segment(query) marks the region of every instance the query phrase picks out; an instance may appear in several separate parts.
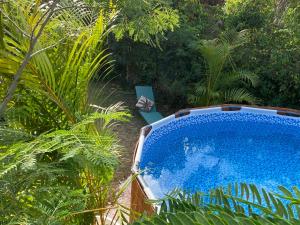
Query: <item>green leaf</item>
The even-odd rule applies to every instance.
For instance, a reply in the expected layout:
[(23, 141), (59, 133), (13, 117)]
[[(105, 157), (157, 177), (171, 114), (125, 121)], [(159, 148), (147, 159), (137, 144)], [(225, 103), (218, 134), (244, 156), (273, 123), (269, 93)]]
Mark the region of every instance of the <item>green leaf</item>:
[(213, 214), (209, 214), (208, 216), (207, 214), (207, 218), (211, 221), (213, 221), (211, 222), (215, 225), (226, 225), (222, 220), (221, 218)]
[(238, 222), (233, 218), (235, 217), (233, 217), (227, 213), (226, 213), (222, 211), (220, 214), (220, 217), (227, 223), (225, 224), (232, 225), (238, 225)]
[(176, 214), (168, 214), (168, 218), (171, 224), (176, 225), (185, 225)]
[(264, 188), (262, 188), (262, 192), (264, 197), (265, 202), (266, 202), (269, 209), (272, 209), (270, 202), (270, 200), (267, 193)]
[(250, 192), (247, 185), (244, 183), (239, 184), (241, 185), (241, 196), (244, 197), (244, 193), (246, 193), (246, 199), (249, 200), (250, 194)]
[(168, 223), (159, 217), (154, 217), (154, 219), (153, 219), (155, 224), (158, 225), (167, 225)]
[(257, 199), (259, 204), (261, 204), (261, 198), (259, 193), (255, 185), (251, 184), (250, 185), (250, 189), (252, 190), (253, 196), (253, 201), (255, 201), (255, 197)]
[(194, 215), (195, 219), (200, 223), (198, 224), (205, 225), (210, 225), (209, 220), (208, 222), (208, 218), (207, 218), (202, 214), (199, 212), (194, 212)]
[(183, 223), (184, 224), (188, 224), (186, 225), (190, 224), (194, 224), (194, 219), (193, 221), (192, 217), (189, 216), (188, 213), (179, 212), (177, 215), (181, 218), (180, 219)]
[(293, 194), (286, 188), (282, 186), (277, 187), (279, 188), (279, 190), (283, 192), (283, 194), (287, 196), (288, 197), (293, 198)]

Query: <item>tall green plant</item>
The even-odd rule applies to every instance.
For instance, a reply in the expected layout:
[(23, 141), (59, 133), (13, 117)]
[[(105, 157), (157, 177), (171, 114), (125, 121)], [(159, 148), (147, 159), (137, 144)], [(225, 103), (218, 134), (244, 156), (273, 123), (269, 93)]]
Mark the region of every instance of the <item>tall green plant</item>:
[[(113, 67), (106, 47), (107, 36), (112, 30), (111, 22), (113, 15), (107, 15), (99, 5), (90, 5), (82, 1), (66, 1), (59, 1), (50, 20), (45, 23), (44, 32), (37, 41), (19, 81), (15, 94), (6, 111), (0, 134), (0, 221), (9, 224), (91, 224), (96, 213), (101, 214), (105, 213), (108, 202), (112, 200), (107, 194), (114, 171), (118, 163), (118, 151), (120, 147), (116, 138), (109, 128), (117, 121), (127, 121), (129, 114), (121, 110), (120, 104), (107, 108), (90, 105), (90, 98), (96, 98), (101, 91), (101, 87), (93, 93), (89, 91), (90, 82), (95, 78), (108, 76)], [(4, 14), (2, 22), (4, 34), (3, 41), (4, 46), (0, 54), (1, 88), (1, 97), (5, 97), (6, 90), (28, 52), (32, 34), (44, 18), (49, 5), (38, 0), (27, 0), (25, 1), (9, 1), (1, 6), (1, 10)]]
[(239, 103), (243, 102), (252, 103), (256, 100), (243, 86), (246, 84), (255, 85), (257, 81), (257, 76), (254, 74), (247, 71), (240, 71), (236, 69), (232, 60), (231, 55), (233, 53), (233, 49), (242, 44), (246, 38), (246, 30), (239, 33), (229, 32), (219, 39), (207, 40), (202, 41), (200, 45), (199, 50), (206, 63), (206, 73), (200, 82), (195, 86), (194, 93), (190, 95), (189, 99), (192, 104), (199, 105), (208, 105), (224, 103)]
[[(105, 41), (107, 34), (112, 31), (108, 21), (99, 8), (98, 17), (86, 25), (80, 19), (80, 14), (71, 14), (67, 8), (75, 8), (78, 6), (74, 5), (73, 6), (57, 8), (57, 15), (53, 17), (48, 24), (45, 35), (41, 37), (35, 48), (30, 61), (23, 73), (18, 88), (17, 93), (7, 112), (7, 120), (12, 121), (17, 126), (21, 126), (31, 132), (36, 132), (40, 133), (54, 128), (66, 128), (70, 124), (75, 124), (78, 120), (75, 114), (88, 112), (88, 86), (92, 78), (96, 73), (101, 72), (106, 75), (110, 72), (112, 65), (109, 59), (109, 54), (105, 49)], [(43, 15), (38, 4), (34, 5), (34, 1), (26, 1), (32, 3), (30, 6), (13, 1), (3, 7), (8, 17), (4, 20), (4, 24), (6, 35), (4, 37), (5, 48), (1, 54), (0, 63), (1, 73), (5, 81), (4, 84), (8, 84), (17, 70), (25, 55), (31, 39), (19, 32), (19, 28), (28, 34), (37, 25), (36, 21), (39, 21)], [(72, 25), (77, 27), (76, 34), (74, 28), (66, 30), (72, 33), (65, 33), (63, 37), (57, 38), (61, 34), (60, 27), (62, 25), (69, 27), (66, 19), (74, 22)], [(15, 21), (12, 21), (13, 13), (17, 14)], [(19, 24), (15, 27), (11, 22)]]
[[(30, 221), (39, 220), (43, 220), (47, 221), (51, 224), (59, 221), (63, 224), (76, 220), (78, 215), (87, 216), (83, 213), (79, 214), (83, 210), (91, 209), (88, 214), (92, 220), (94, 214), (102, 210), (106, 207), (107, 201), (102, 200), (104, 196), (102, 193), (109, 183), (118, 162), (116, 156), (120, 147), (117, 143), (115, 137), (109, 132), (105, 130), (107, 125), (111, 124), (112, 120), (126, 120), (128, 114), (124, 112), (119, 112), (107, 111), (109, 112), (94, 113), (87, 117), (83, 118), (81, 122), (74, 125), (68, 130), (59, 130), (41, 135), (31, 141), (18, 143), (13, 145), (7, 146), (2, 151), (0, 155), (1, 162), (0, 173), (0, 178), (1, 186), (0, 190), (2, 211), (1, 214), (3, 221), (19, 221), (25, 218)], [(100, 120), (101, 124), (100, 130), (95, 125), (95, 120)], [(53, 214), (52, 217), (48, 218), (49, 214)], [(49, 207), (48, 211), (43, 207)], [(63, 199), (60, 195), (65, 195)], [(2, 131), (6, 132), (3, 127)], [(58, 199), (54, 199), (57, 195)], [(77, 215), (73, 218), (73, 214)]]

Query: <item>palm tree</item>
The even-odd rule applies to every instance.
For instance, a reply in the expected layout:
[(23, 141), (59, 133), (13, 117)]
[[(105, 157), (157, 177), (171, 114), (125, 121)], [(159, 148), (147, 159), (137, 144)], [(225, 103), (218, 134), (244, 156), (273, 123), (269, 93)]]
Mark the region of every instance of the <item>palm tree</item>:
[[(255, 74), (245, 71), (236, 70), (231, 58), (232, 50), (245, 41), (246, 37), (246, 30), (239, 33), (229, 32), (221, 37), (220, 39), (208, 40), (202, 41), (200, 45), (199, 50), (206, 63), (206, 73), (202, 80), (198, 83), (197, 83), (193, 94), (189, 95), (189, 99), (192, 104), (199, 105), (208, 105), (233, 102), (238, 103), (244, 102), (253, 103), (256, 99), (242, 86), (249, 85), (255, 85), (257, 82), (257, 77)], [(228, 63), (229, 65), (229, 69), (224, 70)]]
[[(6, 121), (14, 121), (16, 126), (25, 128), (30, 133), (41, 133), (55, 128), (59, 129), (64, 128), (79, 121), (77, 114), (82, 114), (90, 112), (88, 90), (89, 84), (94, 75), (102, 73), (102, 77), (107, 76), (113, 67), (109, 55), (105, 48), (106, 38), (111, 29), (109, 18), (104, 15), (99, 7), (97, 14), (92, 16), (87, 24), (87, 16), (82, 17), (82, 13), (86, 14), (88, 12), (74, 9), (83, 7), (81, 1), (76, 1), (70, 6), (66, 6), (61, 3), (56, 7), (57, 12), (48, 23), (43, 34), (37, 42), (30, 60), (23, 73), (16, 93), (6, 112)], [(3, 82), (2, 90), (6, 90), (5, 85), (9, 84), (12, 78), (25, 57), (30, 44), (30, 33), (43, 17), (42, 11), (47, 9), (45, 4), (40, 7), (39, 1), (29, 0), (25, 1), (10, 1), (2, 6), (6, 16), (3, 21), (4, 33), (4, 47), (0, 55), (0, 70)], [(89, 14), (96, 14), (92, 10)], [(6, 93), (0, 93), (3, 97)], [(95, 95), (100, 93), (91, 93)]]
[(297, 187), (293, 187), (293, 192), (282, 186), (279, 187), (280, 191), (279, 194), (268, 192), (264, 189), (258, 189), (254, 184), (248, 185), (243, 183), (241, 184), (229, 185), (228, 188), (218, 188), (206, 194), (202, 193), (191, 194), (176, 190), (157, 203), (161, 204), (160, 211), (150, 218), (145, 217), (134, 223), (136, 225), (157, 224), (166, 225), (170, 224), (175, 225), (252, 225), (279, 225), (283, 224), (290, 225), (296, 225), (300, 224), (300, 191)]

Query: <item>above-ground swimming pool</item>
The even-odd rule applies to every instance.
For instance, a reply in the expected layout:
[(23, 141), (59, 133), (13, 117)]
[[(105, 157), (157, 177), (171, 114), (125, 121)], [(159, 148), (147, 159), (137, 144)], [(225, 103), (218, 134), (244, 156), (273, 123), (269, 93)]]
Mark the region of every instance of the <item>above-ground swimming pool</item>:
[(288, 187), (300, 185), (300, 118), (298, 113), (294, 111), (271, 109), (254, 108), (242, 106), (221, 106), (209, 108), (185, 110), (164, 119), (142, 129), (134, 161), (133, 172), (142, 171), (138, 178), (140, 186), (144, 193), (146, 198), (157, 199), (176, 188), (184, 189), (192, 192), (203, 191), (237, 182), (253, 183), (270, 191), (274, 191), (280, 184)]

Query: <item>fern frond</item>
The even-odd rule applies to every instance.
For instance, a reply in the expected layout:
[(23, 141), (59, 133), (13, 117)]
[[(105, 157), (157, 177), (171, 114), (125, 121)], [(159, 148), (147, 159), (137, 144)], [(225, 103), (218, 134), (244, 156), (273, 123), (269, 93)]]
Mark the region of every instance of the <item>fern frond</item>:
[(55, 131), (41, 135), (32, 141), (25, 143), (16, 144), (7, 149), (3, 154), (2, 161), (8, 161), (10, 158), (10, 163), (5, 163), (1, 169), (1, 176), (7, 173), (12, 169), (20, 167), (24, 169), (28, 169), (34, 167), (36, 162), (35, 159), (44, 155), (50, 154), (54, 152), (57, 152), (63, 155), (61, 160), (72, 160), (77, 163), (79, 167), (84, 168), (86, 167), (95, 169), (97, 168), (101, 171), (105, 169), (109, 170), (113, 170), (117, 164), (116, 156), (118, 155), (118, 150), (120, 147), (116, 142), (116, 140), (113, 136), (106, 132), (87, 132), (90, 130), (89, 125), (98, 119), (102, 119), (105, 121), (105, 125), (114, 120), (126, 120), (125, 118), (129, 114), (122, 112), (117, 112), (107, 114), (95, 113), (87, 117), (80, 123), (76, 124), (69, 130), (61, 130)]

